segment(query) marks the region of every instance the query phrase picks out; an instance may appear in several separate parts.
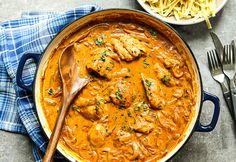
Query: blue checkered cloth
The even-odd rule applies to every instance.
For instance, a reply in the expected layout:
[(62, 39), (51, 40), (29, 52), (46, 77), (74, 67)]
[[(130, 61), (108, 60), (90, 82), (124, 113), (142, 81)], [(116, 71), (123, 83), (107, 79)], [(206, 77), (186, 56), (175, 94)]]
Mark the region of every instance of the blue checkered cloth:
[[(37, 118), (32, 96), (29, 92), (27, 92), (16, 85), (16, 73), (19, 61), (24, 53), (42, 53), (52, 38), (66, 25), (84, 15), (91, 12), (102, 9), (100, 7), (93, 5), (84, 5), (67, 12), (26, 12), (22, 14), (22, 18), (18, 20), (13, 20), (1, 23), (0, 24), (0, 129), (12, 132), (20, 133), (28, 135), (31, 138), (33, 146), (33, 154), (37, 162), (42, 161), (43, 152), (45, 152), (48, 140), (45, 137), (39, 122)], [(36, 68), (34, 62), (27, 62), (24, 68), (23, 75), (23, 79), (25, 83), (29, 83), (33, 81)]]

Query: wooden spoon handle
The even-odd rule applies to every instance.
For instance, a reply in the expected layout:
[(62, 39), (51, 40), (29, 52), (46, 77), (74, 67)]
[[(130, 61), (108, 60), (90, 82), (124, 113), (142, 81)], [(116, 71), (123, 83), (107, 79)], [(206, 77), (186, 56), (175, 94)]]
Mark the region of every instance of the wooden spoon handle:
[(60, 135), (63, 125), (69, 104), (67, 103), (66, 103), (62, 105), (61, 111), (58, 117), (57, 121), (50, 138), (49, 144), (48, 144), (46, 152), (43, 159), (43, 162), (51, 162), (52, 160), (52, 158), (56, 149), (57, 145)]

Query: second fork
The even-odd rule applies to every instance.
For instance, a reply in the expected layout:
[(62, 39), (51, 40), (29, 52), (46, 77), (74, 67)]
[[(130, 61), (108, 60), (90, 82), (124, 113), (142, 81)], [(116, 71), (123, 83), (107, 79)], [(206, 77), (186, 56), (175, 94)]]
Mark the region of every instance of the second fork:
[(233, 44), (229, 45), (224, 46), (224, 52), (222, 66), (223, 64), (223, 71), (228, 78), (229, 78), (230, 82), (231, 99), (232, 99), (233, 108), (232, 112), (233, 110), (234, 119), (236, 116), (236, 87), (234, 79), (236, 72), (236, 55), (234, 51), (233, 50)]

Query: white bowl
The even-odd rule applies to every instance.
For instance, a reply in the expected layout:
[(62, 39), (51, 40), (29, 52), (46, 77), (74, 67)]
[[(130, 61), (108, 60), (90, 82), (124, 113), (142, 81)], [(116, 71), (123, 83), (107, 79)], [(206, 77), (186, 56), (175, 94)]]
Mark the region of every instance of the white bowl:
[[(195, 20), (193, 18), (191, 19), (183, 19), (178, 21), (173, 17), (175, 16), (168, 17), (164, 17), (160, 15), (159, 14), (154, 12), (147, 3), (146, 3), (142, 0), (137, 0), (140, 5), (149, 13), (159, 19), (163, 21), (171, 24), (180, 25), (190, 25), (199, 23), (205, 20), (204, 18), (200, 18)], [(216, 14), (222, 9), (228, 0), (216, 0)]]

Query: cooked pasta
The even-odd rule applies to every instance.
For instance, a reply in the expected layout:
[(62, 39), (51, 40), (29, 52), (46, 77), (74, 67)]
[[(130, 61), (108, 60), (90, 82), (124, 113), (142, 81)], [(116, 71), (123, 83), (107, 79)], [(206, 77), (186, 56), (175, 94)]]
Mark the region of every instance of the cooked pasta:
[(206, 22), (209, 29), (212, 28), (209, 19), (210, 16), (215, 16), (216, 8), (216, 0), (143, 0), (148, 4), (149, 4), (151, 9), (155, 12), (159, 14), (164, 17), (167, 17), (174, 16), (177, 21), (181, 20), (182, 19), (191, 19), (196, 20), (199, 18), (204, 18)]

